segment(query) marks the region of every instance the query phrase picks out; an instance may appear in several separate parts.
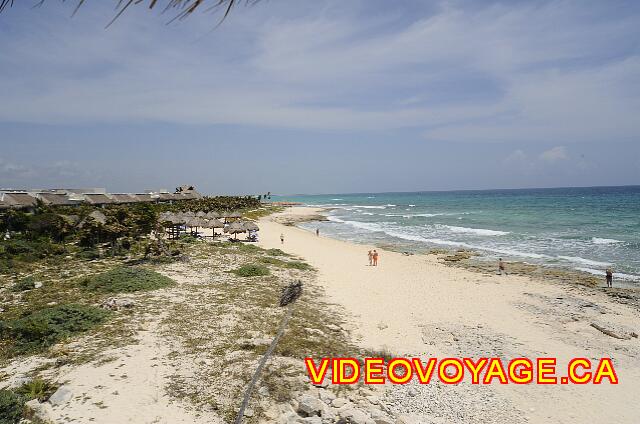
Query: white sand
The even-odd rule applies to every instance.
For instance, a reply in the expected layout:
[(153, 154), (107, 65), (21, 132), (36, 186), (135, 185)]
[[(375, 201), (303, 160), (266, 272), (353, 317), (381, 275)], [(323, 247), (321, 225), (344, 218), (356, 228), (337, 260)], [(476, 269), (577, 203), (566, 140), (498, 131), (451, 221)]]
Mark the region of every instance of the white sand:
[[(589, 326), (592, 321), (638, 329), (640, 321), (638, 312), (631, 308), (614, 302), (601, 292), (574, 286), (564, 286), (513, 276), (490, 276), (443, 265), (433, 256), (408, 256), (380, 249), (379, 267), (368, 267), (367, 251), (375, 246), (353, 244), (316, 235), (303, 229), (281, 225), (268, 217), (261, 220), (260, 245), (267, 248), (277, 248), (302, 257), (319, 270), (319, 280), (330, 300), (343, 306), (351, 313), (363, 346), (376, 349), (386, 347), (396, 355), (428, 355), (441, 357), (446, 354), (464, 355), (474, 342), (480, 341), (478, 348), (501, 353), (507, 361), (516, 356), (542, 357), (547, 356), (557, 357), (560, 365), (572, 357), (612, 357), (620, 380), (619, 385), (536, 385), (492, 385), (490, 389), (500, 393), (534, 423), (640, 423), (638, 396), (640, 385), (640, 344), (638, 339), (618, 340), (605, 335)], [(319, 209), (296, 207), (286, 210), (286, 214), (317, 214)], [(584, 306), (584, 301), (593, 303), (598, 307)], [(281, 232), (286, 237), (283, 245), (279, 239)], [(479, 339), (478, 333), (491, 336)]]

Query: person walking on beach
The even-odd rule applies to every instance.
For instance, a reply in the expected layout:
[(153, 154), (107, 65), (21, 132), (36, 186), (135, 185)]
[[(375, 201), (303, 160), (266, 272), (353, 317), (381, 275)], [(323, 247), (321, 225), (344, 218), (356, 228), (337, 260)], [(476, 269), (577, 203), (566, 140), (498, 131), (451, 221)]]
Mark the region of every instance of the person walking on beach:
[(378, 253), (374, 248), (373, 253), (373, 266), (377, 266), (378, 264)]
[(606, 280), (607, 286), (608, 288), (612, 288), (612, 286), (613, 272), (611, 268), (607, 268), (606, 271)]
[(372, 266), (373, 264), (373, 254), (371, 250), (369, 250), (368, 253), (369, 266)]
[(281, 244), (284, 244), (284, 235), (282, 232), (280, 236)]
[(320, 235), (320, 231), (318, 227), (316, 230), (316, 236), (319, 236)]
[(498, 275), (502, 275), (504, 272), (506, 275), (505, 269), (505, 265), (502, 259), (503, 258), (499, 258), (498, 267)]

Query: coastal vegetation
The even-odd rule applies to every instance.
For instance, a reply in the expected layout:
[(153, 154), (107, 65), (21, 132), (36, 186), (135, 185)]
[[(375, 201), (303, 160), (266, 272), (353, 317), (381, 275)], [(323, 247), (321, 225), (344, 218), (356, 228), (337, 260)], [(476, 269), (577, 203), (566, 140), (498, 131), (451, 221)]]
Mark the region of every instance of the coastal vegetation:
[(131, 292), (153, 290), (163, 288), (173, 284), (172, 280), (154, 271), (141, 268), (123, 266), (119, 266), (108, 271), (92, 276), (84, 278), (80, 284), (87, 290), (106, 292), (110, 293)]
[[(352, 356), (362, 353), (351, 341), (339, 309), (323, 302), (320, 288), (314, 283), (315, 271), (307, 263), (278, 249), (264, 249), (252, 244), (217, 240), (213, 243), (189, 237), (165, 241), (169, 255), (156, 258), (148, 255), (159, 213), (167, 209), (206, 210), (208, 205), (222, 212), (243, 205), (242, 215), (256, 218), (279, 210), (239, 198), (229, 202), (201, 201), (170, 205), (58, 208), (40, 206), (31, 212), (9, 211), (2, 214), (3, 232), (9, 231), (9, 238), (0, 242), (0, 258), (4, 266), (0, 271), (0, 384), (11, 376), (2, 370), (20, 368), (20, 375), (31, 385), (6, 386), (0, 393), (0, 423), (16, 423), (25, 417), (26, 403), (34, 399), (45, 401), (56, 384), (59, 367), (108, 366), (118, 355), (129, 356), (127, 349), (140, 343), (140, 329), (153, 328), (153, 338), (165, 348), (160, 352), (167, 377), (164, 389), (170, 398), (184, 400), (203, 412), (213, 410), (229, 422), (237, 414), (240, 398), (250, 379), (254, 363), (263, 355), (283, 316), (283, 308), (278, 307), (282, 287), (293, 281), (304, 281), (304, 292), (292, 311), (292, 318), (258, 384), (253, 417), (246, 422), (254, 422), (268, 413), (264, 405), (288, 402), (306, 388), (298, 360), (308, 356)], [(192, 369), (201, 377), (193, 380)], [(59, 237), (55, 231), (64, 231), (64, 237)]]

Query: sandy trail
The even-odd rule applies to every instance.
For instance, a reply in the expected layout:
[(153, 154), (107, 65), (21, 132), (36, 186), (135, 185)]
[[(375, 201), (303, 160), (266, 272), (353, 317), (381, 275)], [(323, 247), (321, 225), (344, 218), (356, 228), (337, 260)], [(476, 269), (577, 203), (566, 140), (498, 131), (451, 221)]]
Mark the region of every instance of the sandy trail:
[[(614, 302), (600, 292), (575, 286), (564, 286), (513, 276), (490, 276), (443, 265), (433, 256), (409, 256), (379, 249), (381, 262), (377, 268), (368, 266), (367, 251), (375, 246), (358, 245), (316, 235), (308, 231), (274, 222), (272, 216), (261, 220), (260, 244), (267, 248), (277, 248), (302, 257), (319, 270), (319, 283), (323, 285), (330, 300), (343, 306), (353, 315), (361, 344), (365, 347), (379, 349), (386, 347), (396, 355), (425, 355), (436, 356), (453, 355), (477, 357), (483, 353), (510, 359), (520, 356), (537, 357), (557, 357), (561, 376), (564, 364), (572, 357), (612, 357), (621, 381), (619, 385), (529, 385), (493, 385), (489, 388), (505, 397), (532, 422), (573, 423), (595, 422), (640, 423), (640, 410), (637, 406), (637, 394), (640, 387), (639, 339), (617, 340), (602, 334), (590, 326), (591, 321), (638, 329), (639, 313), (631, 308)], [(318, 209), (297, 207), (286, 210), (286, 214), (317, 214)], [(283, 245), (280, 241), (280, 233), (286, 237)]]

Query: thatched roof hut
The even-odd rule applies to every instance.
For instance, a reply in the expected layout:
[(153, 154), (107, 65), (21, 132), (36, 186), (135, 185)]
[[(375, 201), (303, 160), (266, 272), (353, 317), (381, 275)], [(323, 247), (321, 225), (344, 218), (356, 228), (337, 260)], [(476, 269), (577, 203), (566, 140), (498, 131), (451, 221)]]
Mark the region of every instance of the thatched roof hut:
[(80, 219), (81, 218), (77, 215), (59, 215), (65, 222), (67, 225), (71, 226), (75, 226), (79, 223)]
[(244, 228), (248, 231), (259, 231), (259, 229), (258, 225), (253, 222), (249, 221), (243, 223)]
[(94, 205), (101, 205), (114, 204), (115, 202), (113, 199), (104, 194), (88, 193), (82, 195), (85, 202)]
[(242, 224), (243, 223), (235, 222), (228, 225), (224, 228), (224, 233), (234, 234), (237, 239), (237, 233), (243, 233), (247, 231)]
[(105, 225), (107, 221), (107, 217), (101, 212), (97, 210), (94, 210), (83, 220), (78, 224), (78, 227), (81, 228), (86, 224), (87, 220), (92, 219), (102, 225)]
[(70, 206), (77, 205), (80, 203), (79, 201), (70, 199), (66, 194), (58, 193), (37, 193), (36, 195), (45, 205), (54, 206)]
[(3, 193), (0, 197), (0, 202), (7, 208), (14, 208), (18, 209), (23, 208), (31, 208), (37, 206), (37, 199), (29, 194), (25, 192), (26, 193), (15, 193)]
[(128, 204), (136, 202), (136, 201), (132, 195), (124, 193), (120, 193), (118, 194), (112, 194), (109, 196), (113, 199), (114, 203), (121, 204)]
[(157, 200), (160, 202), (170, 202), (174, 200), (175, 200), (175, 198), (173, 194), (169, 193), (159, 193), (158, 196)]
[(136, 194), (132, 195), (136, 202), (145, 203), (155, 202), (157, 200), (153, 198), (151, 194), (145, 193), (138, 193), (140, 194)]
[(217, 219), (209, 219), (208, 222), (208, 227), (206, 228), (224, 228), (225, 226), (225, 224), (221, 221)]

